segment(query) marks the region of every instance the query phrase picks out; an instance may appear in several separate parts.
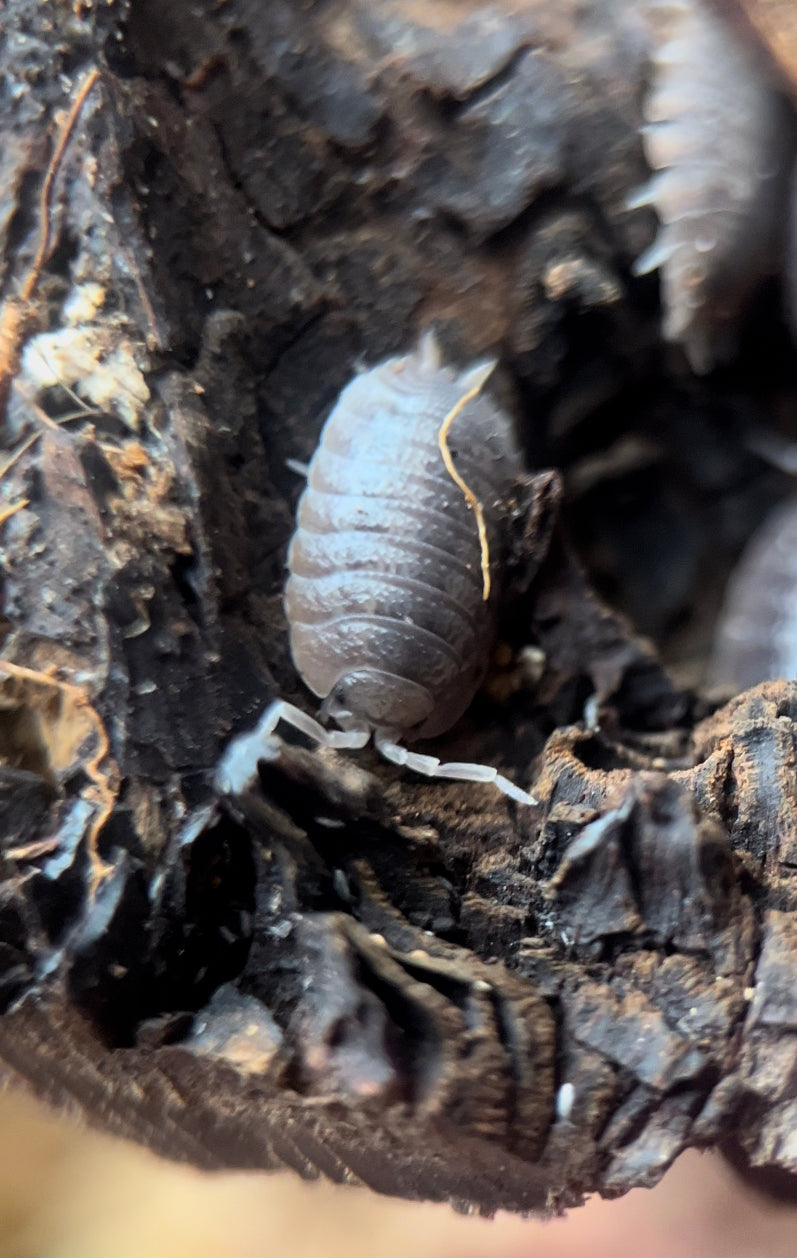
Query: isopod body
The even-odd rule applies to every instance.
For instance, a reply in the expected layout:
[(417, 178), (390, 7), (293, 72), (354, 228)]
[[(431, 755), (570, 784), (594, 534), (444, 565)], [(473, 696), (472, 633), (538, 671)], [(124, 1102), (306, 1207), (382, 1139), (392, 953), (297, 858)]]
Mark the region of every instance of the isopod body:
[(792, 145), (787, 113), (758, 50), (750, 46), (703, 0), (674, 0), (658, 7), (664, 26), (653, 50), (653, 81), (645, 107), (644, 148), (654, 176), (629, 205), (652, 205), (661, 223), (655, 243), (637, 260), (636, 273), (661, 268), (665, 338), (682, 344), (695, 372), (706, 372), (734, 348), (735, 326), (748, 291), (777, 263)]
[[(469, 704), (483, 676), (495, 633), (496, 595), (506, 504), (521, 467), (510, 420), (480, 389), (495, 364), (481, 363), (460, 374), (442, 365), (434, 338), (428, 334), (415, 352), (386, 361), (356, 376), (344, 389), (327, 420), (310, 466), (289, 551), (285, 601), (293, 659), (302, 678), (313, 693), (325, 700), (322, 711), (340, 724), (388, 732), (393, 737), (432, 737), (450, 728)], [(458, 473), (481, 505), (493, 582), (490, 599), (483, 598), (482, 550), (474, 511), (445, 467), (438, 440), (443, 422), (467, 398), (451, 427), (448, 444)]]
[(791, 497), (777, 507), (751, 539), (730, 581), (715, 641), (711, 672), (712, 680), (741, 690), (768, 680), (797, 678), (797, 498)]

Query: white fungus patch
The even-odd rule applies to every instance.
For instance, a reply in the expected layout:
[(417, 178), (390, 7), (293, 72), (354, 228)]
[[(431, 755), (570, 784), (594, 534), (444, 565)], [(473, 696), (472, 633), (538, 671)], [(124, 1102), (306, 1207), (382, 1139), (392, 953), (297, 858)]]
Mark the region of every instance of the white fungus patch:
[(143, 347), (131, 339), (120, 325), (107, 318), (99, 318), (105, 295), (103, 288), (95, 283), (86, 283), (76, 288), (63, 310), (64, 326), (55, 331), (45, 332), (30, 339), (24, 350), (19, 379), (23, 392), (38, 394), (47, 389), (61, 385), (72, 389), (91, 406), (115, 415), (135, 431), (139, 427), (143, 410), (151, 395), (143, 373), (149, 365)]

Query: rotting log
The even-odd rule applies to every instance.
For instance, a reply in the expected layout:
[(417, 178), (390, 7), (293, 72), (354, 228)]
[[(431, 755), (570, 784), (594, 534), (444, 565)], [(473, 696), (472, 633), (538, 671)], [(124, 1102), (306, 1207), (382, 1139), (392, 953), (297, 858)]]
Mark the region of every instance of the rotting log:
[[(5, 301), (17, 302), (40, 248), (45, 207), (52, 247), (28, 295), (7, 369), (2, 493), (3, 643), (0, 661), (0, 1077), (169, 1156), (206, 1167), (281, 1167), (472, 1208), (547, 1212), (656, 1181), (685, 1147), (729, 1147), (738, 1163), (795, 1172), (795, 892), (797, 683), (769, 683), (725, 703), (694, 688), (723, 584), (741, 542), (787, 479), (749, 454), (745, 428), (794, 392), (791, 351), (767, 293), (734, 369), (698, 383), (659, 341), (656, 281), (630, 281), (630, 263), (653, 236), (650, 218), (625, 211), (626, 195), (645, 175), (637, 134), (646, 32), (634, 5), (531, 0), (486, 7), (391, 0), (66, 4), (13, 0), (3, 9), (0, 237)], [(516, 415), (530, 469), (558, 469), (518, 490), (500, 648), (485, 691), (434, 754), (500, 765), (536, 791), (539, 806), (520, 810), (484, 786), (421, 781), (363, 754), (344, 757), (287, 742), (243, 798), (218, 798), (212, 773), (224, 746), (277, 694), (308, 707), (288, 655), (280, 588), (299, 484), (285, 460), (308, 458), (328, 407), (357, 364), (404, 350), (431, 324), (453, 362), (499, 353), (498, 392)], [(102, 73), (80, 109), (46, 208), (40, 193), (63, 117), (93, 67)]]

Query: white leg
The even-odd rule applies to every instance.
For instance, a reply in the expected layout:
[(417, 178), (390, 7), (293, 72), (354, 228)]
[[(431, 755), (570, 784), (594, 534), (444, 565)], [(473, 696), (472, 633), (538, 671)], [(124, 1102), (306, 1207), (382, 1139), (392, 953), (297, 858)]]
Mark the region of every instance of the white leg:
[(457, 762), (441, 763), (438, 758), (410, 751), (395, 742), (384, 732), (377, 732), (374, 739), (376, 748), (387, 760), (430, 777), (479, 782), (491, 783), (516, 802), (526, 805), (535, 805), (538, 801), (501, 775), (493, 767), (469, 762)]
[(338, 730), (325, 730), (324, 745), (334, 749), (346, 749), (357, 750), (366, 746), (371, 736), (371, 730), (366, 728)]
[(264, 712), (255, 728), (231, 741), (220, 760), (215, 776), (216, 787), (220, 793), (234, 795), (243, 793), (256, 781), (258, 761), (276, 759), (280, 748), (280, 739), (274, 735), (279, 722), (284, 722), (321, 745), (337, 749), (357, 749), (366, 745), (370, 736), (369, 729), (328, 730), (312, 717), (294, 705), (282, 700), (275, 700)]
[(600, 731), (600, 703), (597, 693), (593, 693), (584, 703), (583, 712), (583, 720), (588, 730), (595, 732)]
[(269, 736), (281, 721), (322, 745), (337, 749), (360, 749), (366, 745), (370, 737), (370, 729), (363, 727), (335, 730), (327, 729), (315, 719), (294, 705), (283, 700), (276, 700), (266, 709), (255, 731), (260, 737)]

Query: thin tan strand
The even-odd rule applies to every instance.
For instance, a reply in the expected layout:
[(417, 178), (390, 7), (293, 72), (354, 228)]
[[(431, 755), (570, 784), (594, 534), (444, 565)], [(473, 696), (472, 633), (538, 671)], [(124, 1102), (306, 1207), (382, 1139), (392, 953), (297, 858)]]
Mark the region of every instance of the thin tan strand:
[[(43, 428), (47, 428), (57, 431), (65, 424), (97, 414), (97, 411), (87, 409), (61, 416), (56, 420), (51, 419), (36, 402), (26, 396), (25, 400), (30, 404), (36, 419), (43, 427), (28, 436), (0, 468), (0, 482), (19, 460), (43, 435)], [(21, 505), (27, 505), (27, 499), (24, 504), (18, 504), (13, 510), (21, 509)], [(8, 511), (1, 519), (5, 520), (13, 511)]]
[(47, 168), (40, 195), (40, 237), (36, 255), (20, 291), (19, 298), (26, 303), (31, 300), (49, 253), (51, 241), (51, 220), (53, 188), (85, 100), (99, 77), (99, 70), (94, 68), (87, 74), (78, 90), (68, 114), (61, 128), (53, 154)]
[(60, 837), (56, 835), (47, 839), (37, 840), (21, 846), (7, 848), (4, 854), (9, 860), (30, 861), (37, 859), (43, 855), (48, 855), (57, 850), (60, 844)]
[(4, 419), (11, 383), (18, 372), (23, 347), (35, 322), (32, 301), (51, 247), (52, 229), (51, 218), (53, 187), (84, 102), (99, 77), (99, 72), (95, 67), (84, 79), (60, 131), (53, 154), (46, 170), (39, 201), (39, 241), (34, 259), (17, 294), (8, 298), (0, 310), (0, 420)]
[(1, 511), (0, 512), (0, 528), (15, 514), (29, 505), (29, 499), (23, 498)]
[(36, 431), (26, 438), (18, 448), (0, 468), (0, 480), (2, 480), (21, 457), (40, 439), (42, 435), (41, 431)]
[(483, 601), (487, 601), (490, 595), (491, 585), (489, 548), (483, 512), (481, 505), (473, 492), (457, 471), (447, 444), (447, 437), (453, 423), (468, 403), (481, 392), (484, 382), (480, 382), (463, 395), (445, 417), (438, 433), (438, 445), (447, 471), (464, 496), (476, 519), (480, 549), (482, 579), (483, 583)]

